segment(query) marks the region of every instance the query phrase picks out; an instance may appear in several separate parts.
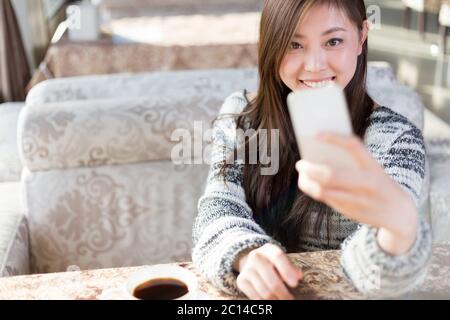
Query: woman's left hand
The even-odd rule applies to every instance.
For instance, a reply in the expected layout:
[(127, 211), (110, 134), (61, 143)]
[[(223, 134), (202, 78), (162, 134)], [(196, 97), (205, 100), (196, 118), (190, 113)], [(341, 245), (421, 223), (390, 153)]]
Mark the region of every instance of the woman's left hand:
[[(386, 242), (384, 250), (393, 253), (403, 251), (410, 246), (415, 239), (418, 215), (417, 210), (412, 198), (385, 172), (383, 168), (370, 154), (366, 149), (363, 143), (358, 137), (326, 134), (322, 134), (317, 137), (321, 141), (341, 148), (348, 152), (356, 160), (357, 166), (351, 169), (334, 168), (328, 165), (314, 164), (303, 159), (296, 164), (296, 168), (299, 172), (298, 186), (305, 193), (314, 199), (322, 202), (349, 218), (371, 226), (380, 228), (378, 240)], [(394, 246), (389, 243), (401, 241)]]

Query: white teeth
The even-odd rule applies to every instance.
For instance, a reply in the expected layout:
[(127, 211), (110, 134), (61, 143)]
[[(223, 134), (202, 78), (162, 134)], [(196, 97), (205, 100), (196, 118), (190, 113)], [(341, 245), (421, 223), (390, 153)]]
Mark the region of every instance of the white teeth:
[(304, 81), (302, 82), (308, 86), (308, 87), (315, 88), (321, 88), (329, 86), (333, 84), (335, 82), (332, 80), (325, 80), (327, 81), (315, 82), (310, 82)]

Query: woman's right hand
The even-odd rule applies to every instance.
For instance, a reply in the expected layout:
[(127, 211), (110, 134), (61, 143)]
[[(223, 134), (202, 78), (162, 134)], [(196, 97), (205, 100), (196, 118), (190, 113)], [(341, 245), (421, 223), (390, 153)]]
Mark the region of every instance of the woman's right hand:
[(295, 289), (302, 276), (301, 271), (294, 266), (289, 260), (287, 256), (278, 246), (271, 244), (267, 244), (259, 248), (255, 249), (244, 255), (236, 262), (236, 270), (240, 272), (237, 278), (237, 286), (249, 299), (260, 300), (290, 300), (294, 299), (293, 295), (289, 292), (287, 285)]

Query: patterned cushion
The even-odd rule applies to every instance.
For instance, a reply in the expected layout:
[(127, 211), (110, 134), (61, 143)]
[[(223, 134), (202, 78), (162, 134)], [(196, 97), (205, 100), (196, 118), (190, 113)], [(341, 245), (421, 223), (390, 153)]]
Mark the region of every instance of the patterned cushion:
[(181, 261), (189, 261), (191, 257), (191, 236), (192, 224), (197, 211), (197, 202), (203, 191), (208, 171), (208, 165), (176, 166), (167, 161), (127, 165), (30, 172), (26, 169), (24, 176), (25, 197), (32, 200), (26, 203), (26, 210), (29, 223), (32, 259), (32, 269), (34, 273), (65, 271), (70, 266), (75, 265), (83, 269), (130, 266)]
[[(54, 82), (37, 86), (30, 94), (27, 100), (27, 106), (21, 116), (20, 138), (22, 159), (29, 170), (45, 170), (57, 168), (135, 163), (146, 161), (167, 160), (171, 158), (171, 150), (175, 144), (171, 138), (175, 129), (187, 129), (193, 133), (195, 122), (200, 122), (207, 129), (217, 114), (224, 99), (231, 92), (244, 87), (253, 88), (255, 71), (242, 70), (232, 71), (219, 71), (212, 73), (201, 71), (158, 74), (158, 79), (155, 75), (115, 78), (90, 85), (88, 80), (82, 85), (83, 80), (72, 79), (62, 80), (58, 87), (53, 87)], [(72, 101), (74, 92), (80, 100)], [(104, 99), (114, 93), (118, 96), (114, 98)], [(144, 91), (147, 96), (139, 96)], [(92, 79), (95, 83), (100, 78)], [(135, 98), (124, 98), (131, 96)]]

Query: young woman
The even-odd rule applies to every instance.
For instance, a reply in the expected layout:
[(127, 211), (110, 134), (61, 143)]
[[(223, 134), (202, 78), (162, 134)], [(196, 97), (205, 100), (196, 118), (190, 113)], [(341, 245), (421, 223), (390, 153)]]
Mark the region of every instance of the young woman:
[[(266, 0), (261, 19), (259, 51), (259, 87), (257, 93), (247, 94), (245, 90), (231, 95), (224, 103), (221, 114), (214, 126), (214, 144), (211, 167), (206, 190), (198, 205), (199, 213), (193, 228), (193, 263), (217, 287), (231, 294), (243, 294), (252, 299), (293, 299), (289, 287), (296, 287), (302, 275), (288, 260), (286, 253), (342, 248), (341, 264), (345, 275), (361, 292), (386, 296), (398, 295), (410, 290), (423, 278), (430, 256), (432, 242), (429, 227), (425, 221), (419, 217), (417, 208), (425, 173), (425, 149), (421, 132), (404, 117), (385, 107), (379, 106), (367, 95), (366, 86), (368, 21), (363, 0)], [(301, 160), (286, 105), (286, 98), (291, 91), (304, 90), (324, 86), (333, 81), (345, 89), (355, 135), (350, 137), (324, 134), (317, 138), (346, 150), (356, 159), (358, 167), (351, 170), (342, 170)], [(249, 148), (245, 148), (245, 156), (230, 163), (230, 157), (237, 149), (250, 144), (236, 138), (236, 129), (279, 129), (279, 171), (272, 176), (261, 175), (262, 163), (249, 164)]]

